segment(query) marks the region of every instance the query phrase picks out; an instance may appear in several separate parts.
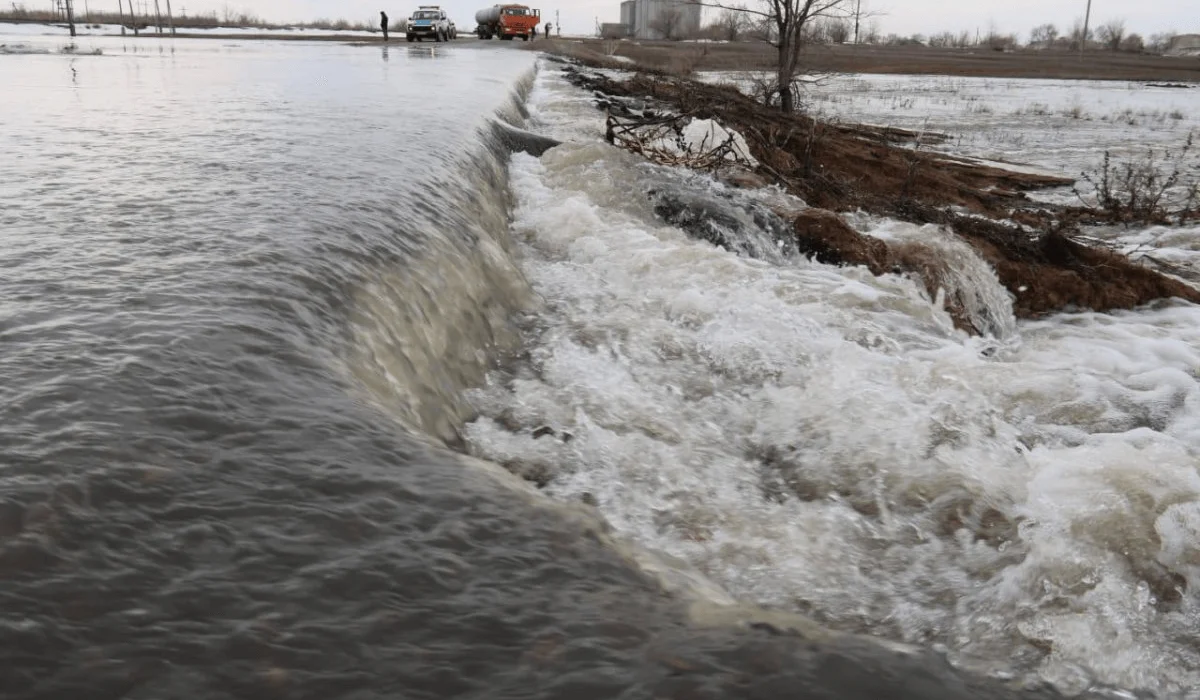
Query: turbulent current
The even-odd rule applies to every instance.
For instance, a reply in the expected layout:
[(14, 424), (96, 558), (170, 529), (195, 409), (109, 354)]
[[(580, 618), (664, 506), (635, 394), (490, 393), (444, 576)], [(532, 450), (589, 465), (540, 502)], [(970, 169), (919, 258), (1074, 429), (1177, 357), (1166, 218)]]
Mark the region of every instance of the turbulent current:
[[(779, 193), (735, 193), (704, 177), (652, 166), (602, 143), (601, 116), (551, 63), (528, 52), (492, 48), (94, 39), (66, 54), (57, 38), (0, 44), (0, 384), (0, 698), (1048, 698), (1103, 687), (1143, 688), (1183, 698), (1200, 688), (1200, 473), (1200, 309), (1175, 302), (1113, 315), (1074, 313), (1019, 324), (994, 274), (966, 248), (936, 229), (858, 217), (856, 228), (932, 252), (946, 262), (938, 299), (913, 280), (809, 263), (789, 251), (768, 211), (804, 205)], [(962, 335), (939, 303), (954, 294), (985, 337)], [(515, 126), (564, 142), (540, 155), (524, 152)], [(711, 206), (707, 235), (672, 214)]]

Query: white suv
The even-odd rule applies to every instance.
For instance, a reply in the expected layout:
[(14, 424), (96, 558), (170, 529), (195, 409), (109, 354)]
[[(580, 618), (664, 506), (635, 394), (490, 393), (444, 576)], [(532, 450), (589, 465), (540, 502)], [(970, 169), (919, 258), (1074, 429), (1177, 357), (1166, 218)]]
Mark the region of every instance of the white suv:
[(406, 35), (407, 41), (411, 42), (425, 38), (433, 38), (436, 42), (449, 41), (456, 33), (448, 19), (445, 11), (438, 6), (421, 6), (413, 12), (406, 25)]

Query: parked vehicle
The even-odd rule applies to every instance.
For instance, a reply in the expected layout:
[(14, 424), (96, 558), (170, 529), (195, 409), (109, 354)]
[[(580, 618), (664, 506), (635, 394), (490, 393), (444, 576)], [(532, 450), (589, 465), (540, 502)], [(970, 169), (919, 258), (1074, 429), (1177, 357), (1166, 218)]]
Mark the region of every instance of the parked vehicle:
[(503, 40), (511, 40), (518, 36), (527, 41), (535, 35), (537, 25), (540, 21), (540, 10), (517, 4), (498, 5), (478, 11), (475, 16), (477, 24), (476, 33), (480, 39), (491, 39), (494, 35)]
[(444, 10), (435, 5), (421, 5), (409, 18), (406, 25), (406, 37), (408, 42), (419, 41), (425, 38), (433, 38), (436, 42), (449, 41), (456, 33)]

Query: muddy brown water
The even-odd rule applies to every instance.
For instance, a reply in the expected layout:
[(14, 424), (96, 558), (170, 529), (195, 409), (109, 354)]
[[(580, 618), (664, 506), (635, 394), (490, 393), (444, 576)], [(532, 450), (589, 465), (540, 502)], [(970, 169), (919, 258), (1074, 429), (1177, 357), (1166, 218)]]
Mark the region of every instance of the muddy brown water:
[[(935, 654), (890, 651), (867, 640), (797, 637), (772, 624), (698, 626), (685, 601), (631, 564), (595, 519), (539, 498), (440, 445), (439, 411), (506, 340), (505, 318), (528, 290), (503, 257), (508, 200), (501, 149), (486, 124), (494, 116), (520, 121), (518, 86), (534, 67), (532, 53), (423, 46), (366, 50), (341, 46), (218, 41), (147, 45), (118, 39), (89, 40), (102, 55), (64, 56), (55, 41), (32, 39), (26, 52), (0, 57), (2, 151), (0, 161), (0, 682), (4, 698), (780, 698), (925, 698), (1010, 697), (998, 683), (962, 679)], [(413, 404), (385, 406), (361, 382), (363, 365), (389, 362)], [(481, 291), (470, 280), (504, 281)]]

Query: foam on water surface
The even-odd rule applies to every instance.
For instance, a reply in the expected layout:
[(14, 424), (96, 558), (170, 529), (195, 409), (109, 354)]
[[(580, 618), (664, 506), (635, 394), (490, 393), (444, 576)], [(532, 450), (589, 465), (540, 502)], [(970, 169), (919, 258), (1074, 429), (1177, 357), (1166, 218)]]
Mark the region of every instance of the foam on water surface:
[(516, 153), (511, 165), (522, 265), (540, 301), (527, 337), (528, 357), (488, 376), (488, 384), (469, 397), (480, 414), (464, 431), (473, 453), (535, 477), (556, 498), (594, 502), (619, 533), (691, 564), (741, 600), (807, 613), (839, 629), (869, 632), (904, 641), (945, 644), (958, 660), (995, 671), (1038, 674), (1071, 691), (1096, 681), (1177, 693), (1200, 687), (1197, 587), (1200, 579), (1200, 308), (1174, 303), (1114, 314), (1078, 313), (1019, 323), (1004, 313), (1003, 289), (937, 229), (883, 221), (854, 221), (876, 235), (933, 247), (948, 256), (963, 254), (959, 280), (991, 322), (994, 338), (968, 338), (915, 280), (805, 262), (755, 260), (694, 239), (655, 218), (645, 185), (667, 174), (601, 142), (602, 116), (553, 71), (544, 71), (530, 96), (534, 127), (568, 142), (537, 159)]

